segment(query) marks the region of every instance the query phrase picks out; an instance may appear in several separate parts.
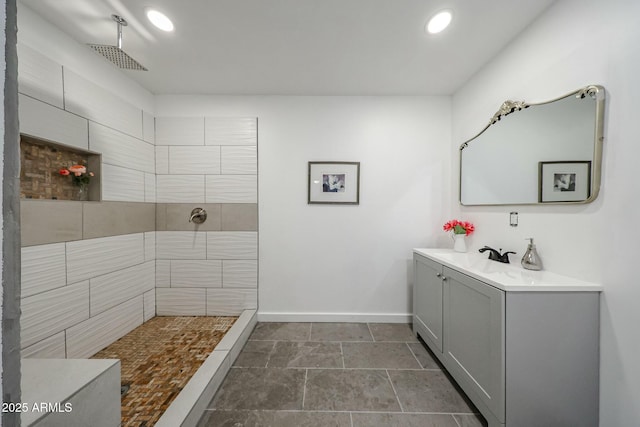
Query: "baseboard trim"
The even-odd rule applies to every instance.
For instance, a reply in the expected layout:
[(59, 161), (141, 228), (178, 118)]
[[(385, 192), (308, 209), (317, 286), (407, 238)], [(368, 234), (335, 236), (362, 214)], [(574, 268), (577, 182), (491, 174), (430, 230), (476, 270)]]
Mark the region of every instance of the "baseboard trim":
[(280, 312), (258, 312), (257, 317), (259, 322), (343, 322), (366, 323), (412, 323), (412, 313), (302, 313)]

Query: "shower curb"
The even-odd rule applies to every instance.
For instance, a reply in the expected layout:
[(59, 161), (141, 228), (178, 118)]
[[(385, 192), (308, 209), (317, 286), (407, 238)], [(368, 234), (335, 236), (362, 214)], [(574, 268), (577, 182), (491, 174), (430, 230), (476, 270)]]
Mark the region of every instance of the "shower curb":
[(256, 310), (245, 310), (190, 380), (154, 426), (156, 427), (195, 427), (212, 399), (253, 330), (257, 322)]

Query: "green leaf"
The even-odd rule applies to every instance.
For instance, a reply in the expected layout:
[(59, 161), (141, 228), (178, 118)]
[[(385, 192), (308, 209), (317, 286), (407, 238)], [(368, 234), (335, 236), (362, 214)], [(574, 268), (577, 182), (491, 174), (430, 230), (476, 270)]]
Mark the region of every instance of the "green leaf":
[(454, 234), (466, 234), (466, 229), (460, 225), (457, 225), (453, 228)]

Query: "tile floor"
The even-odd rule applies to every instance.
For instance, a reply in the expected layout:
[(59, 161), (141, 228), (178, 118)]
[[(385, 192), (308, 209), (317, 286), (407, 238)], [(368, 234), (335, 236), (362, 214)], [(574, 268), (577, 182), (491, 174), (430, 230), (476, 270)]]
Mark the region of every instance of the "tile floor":
[(129, 387), (121, 402), (121, 419), (123, 427), (149, 427), (153, 426), (235, 322), (237, 317), (154, 317), (96, 354), (91, 358), (98, 359), (121, 359), (121, 380), (124, 387)]
[(444, 372), (422, 343), (415, 339), (409, 324), (346, 323), (259, 323), (199, 423), (199, 427), (254, 427), (261, 426), (284, 427), (363, 427), (367, 426), (402, 427), (479, 427), (487, 425), (475, 408)]

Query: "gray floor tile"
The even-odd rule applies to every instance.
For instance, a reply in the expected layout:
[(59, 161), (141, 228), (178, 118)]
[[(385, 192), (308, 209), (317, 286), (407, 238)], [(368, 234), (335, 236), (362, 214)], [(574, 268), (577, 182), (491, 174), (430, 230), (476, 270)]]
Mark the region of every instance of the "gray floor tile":
[(311, 323), (291, 323), (269, 322), (258, 323), (249, 339), (252, 340), (287, 340), (304, 341), (309, 340), (309, 336)]
[(421, 367), (406, 343), (382, 342), (345, 342), (341, 344), (343, 349), (345, 368), (368, 368), (391, 369), (420, 369)]
[(343, 364), (340, 343), (310, 342), (290, 342), (280, 341), (275, 343), (275, 348), (269, 360), (268, 367), (278, 367), (287, 368), (298, 367), (321, 368), (343, 368)]
[(229, 372), (222, 385), (211, 403), (211, 409), (247, 409), (298, 410), (302, 409), (302, 405), (305, 376), (305, 370), (299, 369), (232, 368)]
[(402, 414), (380, 413), (352, 413), (353, 421), (353, 427), (458, 427), (452, 415), (444, 414)]
[(370, 323), (369, 327), (375, 341), (390, 341), (413, 342), (417, 342), (417, 339), (414, 334), (410, 325), (408, 324), (400, 324), (378, 323)]
[(319, 412), (275, 411), (233, 411), (217, 410), (215, 411), (208, 411), (200, 421), (197, 427), (351, 427), (350, 415), (346, 413)]
[(334, 369), (330, 370), (314, 369), (307, 372), (304, 409), (309, 410), (350, 411), (376, 411), (397, 412), (401, 410), (385, 370), (350, 370)]
[(373, 339), (366, 323), (313, 323), (311, 330), (311, 341), (373, 341)]
[(410, 343), (408, 344), (411, 350), (412, 351), (422, 367), (422, 368), (427, 369), (441, 369), (441, 367), (434, 357), (425, 347), (423, 343), (417, 342), (419, 343)]
[(480, 415), (459, 415), (455, 414), (454, 417), (458, 422), (461, 427), (487, 427), (487, 423), (485, 419)]
[(242, 367), (266, 367), (267, 363), (276, 343), (275, 341), (247, 341), (247, 342), (235, 361), (233, 366)]
[(434, 412), (457, 413), (471, 413), (475, 411), (464, 395), (457, 389), (442, 371), (436, 371), (422, 370), (418, 371), (398, 370), (390, 370), (389, 374), (403, 409), (407, 412)]

